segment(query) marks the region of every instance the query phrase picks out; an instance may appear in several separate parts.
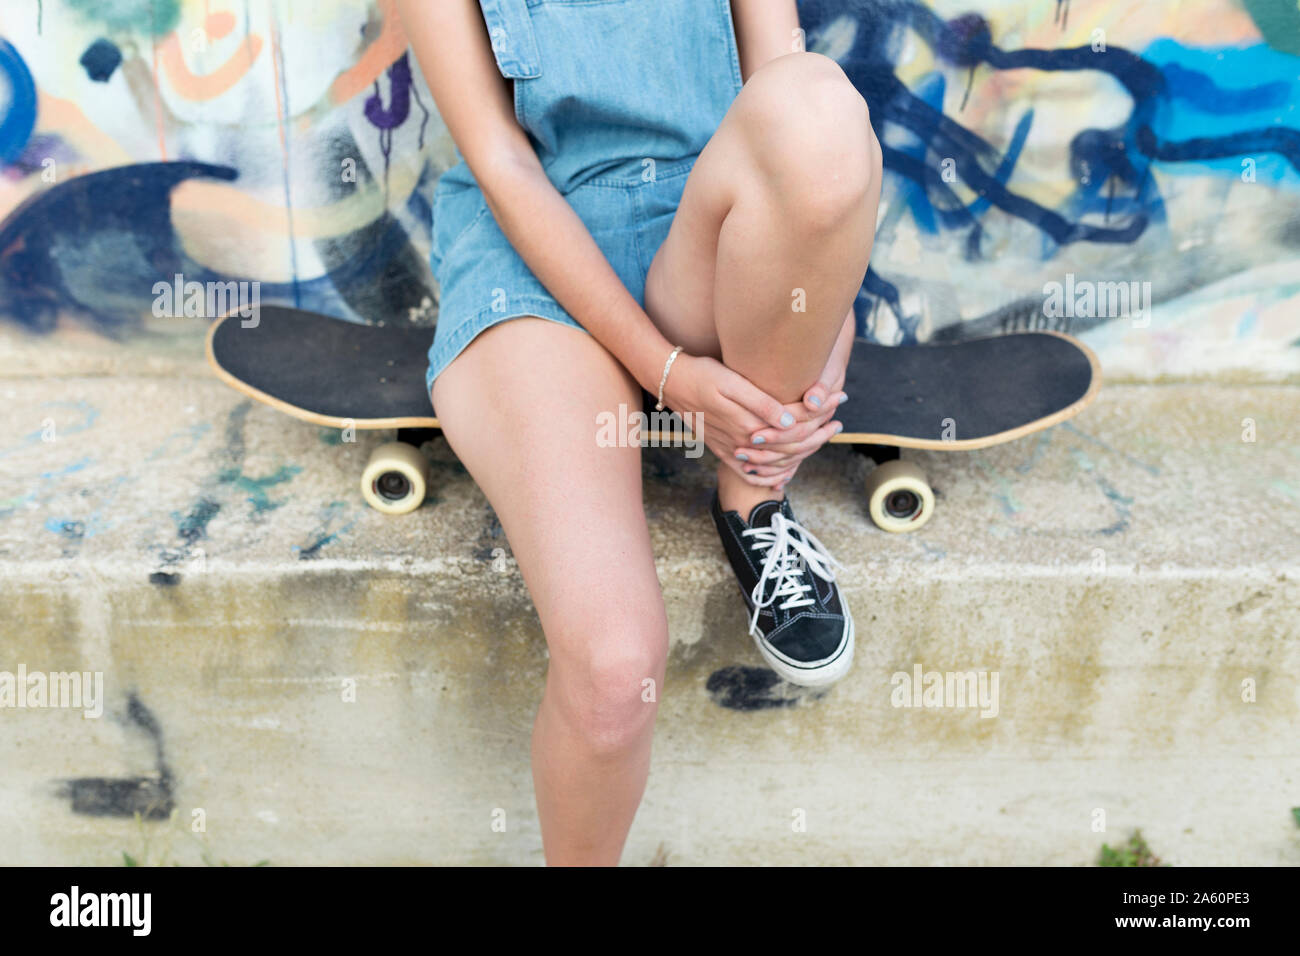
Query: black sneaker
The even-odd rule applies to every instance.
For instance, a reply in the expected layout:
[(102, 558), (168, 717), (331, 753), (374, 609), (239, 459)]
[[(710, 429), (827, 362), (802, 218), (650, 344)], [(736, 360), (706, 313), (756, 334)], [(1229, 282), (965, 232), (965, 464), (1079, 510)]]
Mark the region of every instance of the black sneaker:
[(826, 686), (845, 676), (853, 659), (854, 633), (852, 618), (835, 582), (834, 567), (842, 567), (818, 540), (796, 521), (788, 500), (763, 502), (754, 507), (746, 523), (736, 511), (722, 512), (716, 491), (712, 503), (712, 514), (728, 558), (751, 612), (750, 630), (765, 661), (785, 680), (804, 686)]

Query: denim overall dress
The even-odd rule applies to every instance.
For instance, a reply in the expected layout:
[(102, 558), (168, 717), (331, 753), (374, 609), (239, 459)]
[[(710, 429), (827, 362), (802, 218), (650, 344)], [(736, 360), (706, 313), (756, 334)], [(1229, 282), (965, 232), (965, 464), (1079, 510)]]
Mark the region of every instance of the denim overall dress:
[[(552, 184), (565, 196), (633, 297), (644, 306), (645, 273), (667, 234), (694, 160), (716, 130), (742, 84), (729, 0), (479, 0), (499, 71), (513, 83), (515, 112)], [(535, 277), (498, 226), (463, 157), (438, 182), (434, 195), (431, 265), (440, 287), (439, 313), (426, 380), (428, 386), (479, 333), (499, 322), (530, 315), (581, 328)]]

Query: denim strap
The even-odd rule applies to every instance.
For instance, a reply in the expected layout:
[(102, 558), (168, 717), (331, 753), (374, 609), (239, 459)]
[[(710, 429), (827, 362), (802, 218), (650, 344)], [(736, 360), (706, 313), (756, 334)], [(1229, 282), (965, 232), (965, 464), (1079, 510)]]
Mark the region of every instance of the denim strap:
[(495, 58), (503, 76), (514, 79), (535, 78), (541, 76), (540, 57), (526, 0), (479, 0), (483, 12)]

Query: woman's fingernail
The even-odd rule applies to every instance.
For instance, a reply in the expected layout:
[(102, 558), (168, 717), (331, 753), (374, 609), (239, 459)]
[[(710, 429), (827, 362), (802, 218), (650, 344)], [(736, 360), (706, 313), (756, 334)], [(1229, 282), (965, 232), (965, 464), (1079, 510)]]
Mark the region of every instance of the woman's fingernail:
[(841, 404), (848, 400), (848, 394), (841, 392), (837, 404)]
[(795, 421), (794, 417), (791, 413), (787, 412), (782, 415), (780, 421), (781, 427), (790, 427)]
[(754, 437), (752, 443), (756, 445), (765, 444), (765, 439), (762, 435)]
[(833, 434), (840, 434), (843, 430), (843, 423), (836, 423)]
[(813, 407), (820, 408), (823, 404), (821, 398), (815, 395), (810, 395), (808, 401)]
[(741, 452), (736, 452), (735, 455), (738, 460), (747, 462), (749, 459), (747, 455)]

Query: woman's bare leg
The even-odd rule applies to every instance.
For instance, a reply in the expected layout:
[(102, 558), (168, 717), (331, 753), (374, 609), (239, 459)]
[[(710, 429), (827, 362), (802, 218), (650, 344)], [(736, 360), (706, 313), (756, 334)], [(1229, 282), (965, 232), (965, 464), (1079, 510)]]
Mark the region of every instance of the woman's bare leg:
[(449, 443), (495, 508), (538, 612), (550, 652), (546, 685), (533, 736), (533, 777), (548, 864), (616, 864), (645, 786), (657, 700), (662, 691), (667, 645), (667, 623), (643, 508), (639, 447), (598, 447), (597, 415), (626, 404), (630, 412), (640, 411), (641, 392), (634, 380), (591, 336), (539, 318), (508, 320), (482, 333), (434, 382), (433, 401)]
[[(863, 280), (872, 248), (880, 188), (881, 151), (870, 125), (866, 103), (834, 61), (814, 53), (794, 53), (769, 62), (752, 74), (693, 168), (669, 234), (651, 266), (646, 285), (646, 309), (665, 335), (692, 353), (712, 355), (782, 402), (798, 402), (821, 373)], [(752, 505), (774, 496), (769, 489), (753, 487), (725, 466), (719, 468), (719, 491), (724, 507), (747, 513)]]

